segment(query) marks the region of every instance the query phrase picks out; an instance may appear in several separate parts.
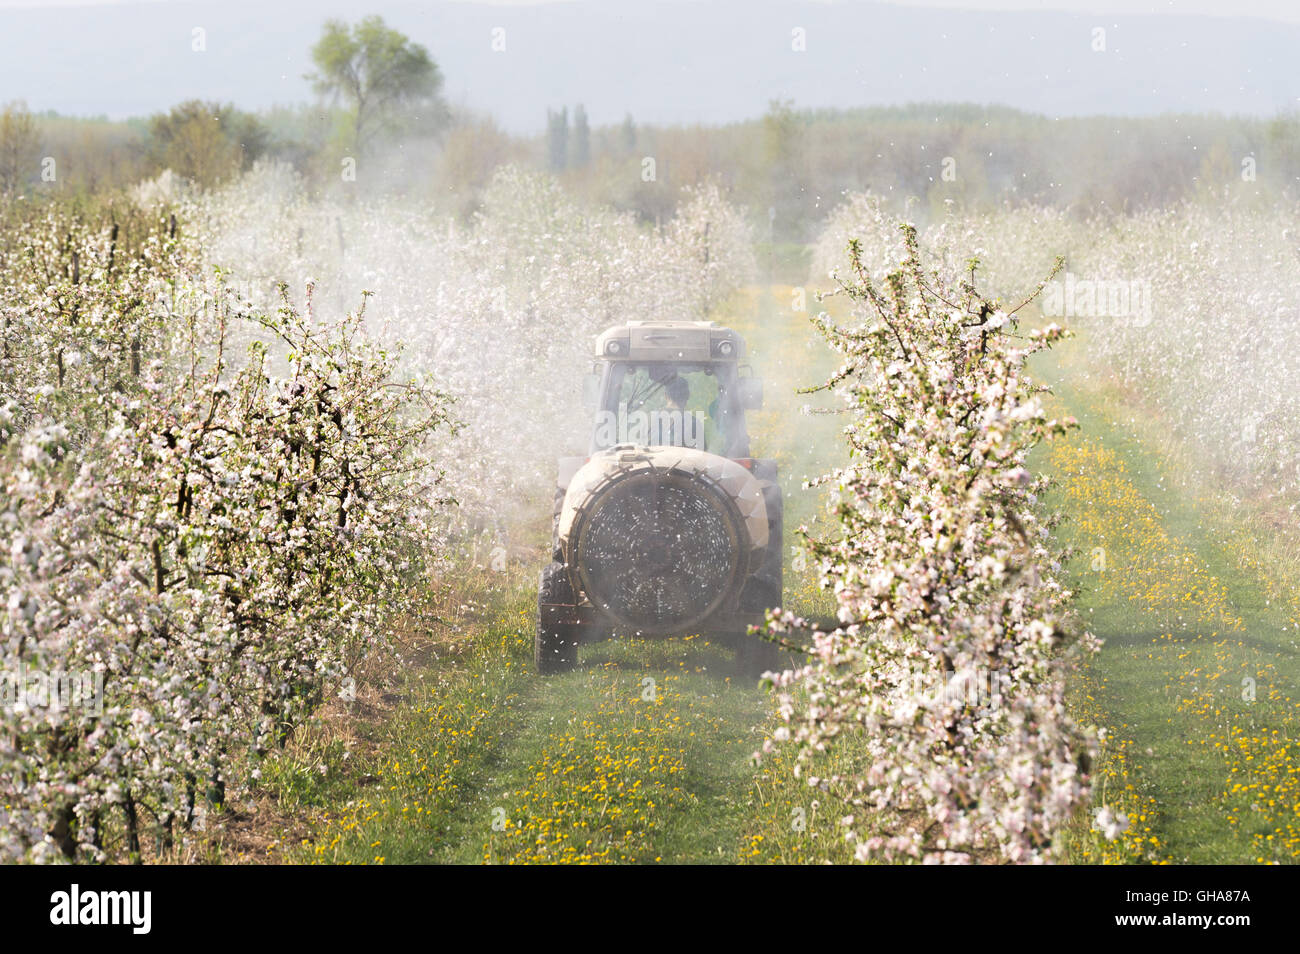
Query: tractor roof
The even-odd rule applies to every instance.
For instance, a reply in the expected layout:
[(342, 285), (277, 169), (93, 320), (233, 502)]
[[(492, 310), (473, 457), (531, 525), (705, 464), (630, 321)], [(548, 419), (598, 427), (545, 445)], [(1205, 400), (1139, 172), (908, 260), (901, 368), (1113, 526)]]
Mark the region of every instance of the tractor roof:
[(643, 361), (734, 362), (744, 354), (744, 340), (733, 331), (712, 321), (664, 321), (632, 321), (609, 328), (596, 338), (595, 355), (608, 360)]

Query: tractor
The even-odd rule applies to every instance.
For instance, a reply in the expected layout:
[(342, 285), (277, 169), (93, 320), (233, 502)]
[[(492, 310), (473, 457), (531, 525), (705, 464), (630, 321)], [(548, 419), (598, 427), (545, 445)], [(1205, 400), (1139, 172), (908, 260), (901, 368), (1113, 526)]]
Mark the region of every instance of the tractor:
[(782, 498), (775, 461), (752, 457), (745, 413), (762, 407), (762, 385), (744, 362), (745, 343), (738, 334), (711, 321), (634, 321), (608, 329), (596, 338), (592, 371), (584, 380), (584, 405), (593, 414), (587, 455), (559, 459), (554, 501), (550, 563), (540, 572), (535, 662), (540, 674), (561, 673), (577, 666), (579, 646), (615, 637), (659, 637), (701, 634), (735, 648), (742, 667), (773, 668), (779, 656), (774, 645), (749, 631), (782, 602)]

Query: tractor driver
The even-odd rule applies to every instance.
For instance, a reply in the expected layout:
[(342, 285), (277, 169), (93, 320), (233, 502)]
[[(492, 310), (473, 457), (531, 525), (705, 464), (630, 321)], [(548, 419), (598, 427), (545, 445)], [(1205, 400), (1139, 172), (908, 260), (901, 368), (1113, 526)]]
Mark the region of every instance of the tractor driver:
[(687, 418), (689, 413), (686, 408), (690, 395), (690, 385), (687, 379), (675, 373), (664, 382), (664, 394), (669, 412), (663, 425), (662, 440), (666, 445), (677, 446), (688, 446), (692, 429)]

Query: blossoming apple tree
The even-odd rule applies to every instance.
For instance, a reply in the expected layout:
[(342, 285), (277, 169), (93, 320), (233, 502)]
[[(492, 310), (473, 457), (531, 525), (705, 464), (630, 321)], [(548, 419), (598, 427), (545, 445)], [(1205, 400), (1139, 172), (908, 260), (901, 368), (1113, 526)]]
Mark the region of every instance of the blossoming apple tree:
[(1025, 367), (1028, 356), (1060, 339), (1060, 326), (1022, 333), (1016, 313), (976, 293), (976, 260), (958, 277), (924, 267), (914, 229), (902, 232), (903, 262), (877, 284), (856, 241), (850, 243), (849, 270), (837, 289), (853, 303), (853, 322), (839, 325), (823, 313), (814, 320), (843, 363), (828, 385), (843, 397), (850, 462), (825, 478), (836, 532), (810, 541), (823, 586), (834, 591), (839, 626), (826, 632), (788, 614), (774, 616), (770, 628), (783, 639), (798, 631), (814, 649), (808, 666), (776, 675), (782, 724), (765, 747), (794, 746), (797, 769), (810, 785), (842, 804), (842, 830), (859, 859), (1030, 862), (1054, 858), (1063, 828), (1088, 800), (1093, 742), (1065, 712), (1063, 675), (1072, 658), (1092, 642), (1067, 636), (1067, 594), (1056, 580), (1045, 525), (1035, 508), (1038, 483), (1026, 468), (1026, 455), (1038, 441), (1064, 432), (1071, 422), (1048, 417)]

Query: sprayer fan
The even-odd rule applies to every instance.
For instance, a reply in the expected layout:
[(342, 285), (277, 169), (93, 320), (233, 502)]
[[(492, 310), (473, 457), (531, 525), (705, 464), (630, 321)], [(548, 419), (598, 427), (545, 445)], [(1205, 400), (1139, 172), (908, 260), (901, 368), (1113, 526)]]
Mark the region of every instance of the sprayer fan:
[(589, 500), (573, 529), (570, 565), (576, 567), (579, 583), (591, 601), (626, 626), (644, 634), (684, 629), (705, 620), (735, 591), (744, 574), (742, 542), (745, 538), (741, 514), (729, 496), (704, 475), (674, 471), (638, 470), (615, 476)]

